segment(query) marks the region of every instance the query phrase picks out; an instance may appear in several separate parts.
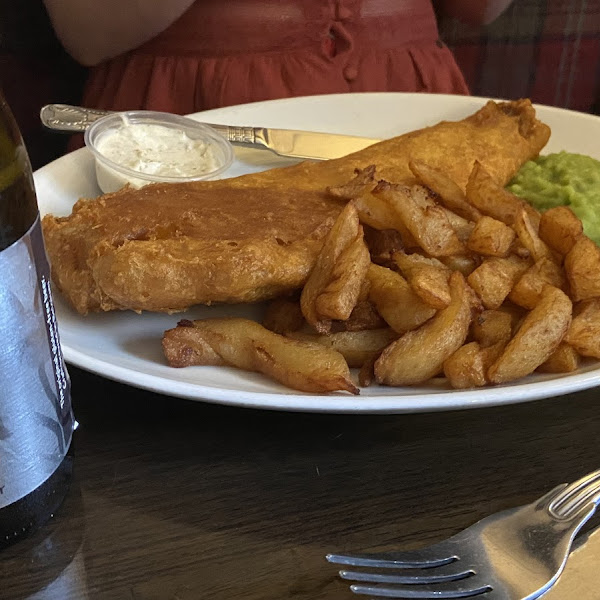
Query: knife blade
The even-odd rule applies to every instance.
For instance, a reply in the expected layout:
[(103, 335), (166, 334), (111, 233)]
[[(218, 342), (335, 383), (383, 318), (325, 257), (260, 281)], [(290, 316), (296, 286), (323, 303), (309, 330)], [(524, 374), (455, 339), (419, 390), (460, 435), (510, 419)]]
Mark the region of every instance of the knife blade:
[(600, 596), (600, 573), (598, 567), (600, 556), (600, 526), (585, 535), (575, 539), (574, 548), (570, 554), (564, 570), (558, 580), (546, 593), (539, 597), (540, 600), (597, 600)]
[[(364, 148), (382, 140), (348, 135), (248, 126), (233, 126), (208, 123), (203, 123), (214, 129), (233, 144), (240, 144), (268, 149), (281, 156), (303, 159), (323, 160), (341, 157)], [(83, 132), (95, 121), (112, 112), (62, 104), (50, 104), (42, 107), (40, 111), (40, 120), (44, 126), (55, 131), (70, 133)]]
[(341, 157), (363, 149), (382, 140), (347, 135), (258, 127), (242, 127), (213, 124), (208, 124), (232, 143), (264, 146), (281, 156), (306, 159), (331, 159)]

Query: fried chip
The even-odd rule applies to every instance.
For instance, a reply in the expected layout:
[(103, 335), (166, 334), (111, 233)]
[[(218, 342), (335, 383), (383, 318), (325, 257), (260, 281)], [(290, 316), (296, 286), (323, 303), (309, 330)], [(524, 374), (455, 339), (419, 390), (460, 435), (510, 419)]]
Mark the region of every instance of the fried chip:
[(583, 226), (580, 220), (569, 207), (563, 206), (559, 206), (550, 209), (542, 213), (539, 228), (539, 236), (545, 243), (555, 251), (564, 256), (569, 252), (577, 241), (583, 234)]
[(592, 357), (600, 359), (600, 299), (594, 299), (582, 302), (578, 307), (570, 327), (565, 337), (565, 341), (572, 346), (583, 356)]
[(386, 182), (380, 182), (373, 192), (374, 196), (383, 200), (393, 209), (419, 246), (431, 256), (438, 257), (465, 254), (465, 246), (459, 239), (448, 218), (444, 209), (428, 198), (427, 190), (416, 185), (411, 188), (400, 185), (393, 185)]
[(546, 286), (536, 307), (526, 316), (516, 334), (510, 341), (501, 355), (488, 370), (488, 380), (493, 383), (505, 383), (529, 375), (549, 358), (563, 339), (571, 323), (572, 305), (571, 301), (567, 295), (559, 289), (552, 286)]
[(422, 301), (417, 295), (406, 280), (398, 273), (387, 268), (372, 264), (369, 269), (367, 276), (371, 284), (370, 293), (370, 300), (375, 306), (378, 312), (392, 329), (400, 334), (418, 327), (435, 315), (436, 309)]
[(461, 273), (455, 272), (449, 278), (451, 301), (447, 308), (440, 311), (428, 322), (417, 329), (408, 332), (387, 347), (375, 363), (375, 375), (378, 383), (397, 386), (423, 383), (441, 372), (444, 361), (452, 355), (465, 341), (471, 320), (471, 307), (467, 283)]
[(576, 242), (566, 256), (564, 262), (564, 267), (571, 289), (571, 295), (574, 302), (600, 297), (600, 249), (593, 241), (583, 235)]
[(307, 322), (320, 332), (325, 333), (331, 329), (331, 320), (343, 320), (348, 319), (357, 302), (370, 262), (370, 256), (363, 238), (363, 232), (354, 203), (348, 203), (339, 216), (325, 239), (323, 247), (317, 258), (316, 262), (302, 291), (300, 299), (301, 310)]
[(352, 381), (347, 363), (340, 353), (317, 343), (295, 340), (273, 333), (254, 321), (237, 318), (216, 318), (193, 321), (183, 321), (175, 328), (166, 331), (163, 336), (163, 349), (170, 366), (181, 367), (196, 365), (230, 365), (244, 370), (260, 372), (294, 389), (317, 393), (343, 390), (357, 395), (359, 391)]

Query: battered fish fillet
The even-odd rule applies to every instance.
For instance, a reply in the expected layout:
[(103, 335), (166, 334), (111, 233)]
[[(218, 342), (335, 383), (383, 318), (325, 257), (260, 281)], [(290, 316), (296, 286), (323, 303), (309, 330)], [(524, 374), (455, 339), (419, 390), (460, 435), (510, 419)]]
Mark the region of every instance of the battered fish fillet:
[(325, 193), (326, 187), (340, 185), (351, 179), (355, 168), (377, 165), (377, 176), (397, 183), (412, 183), (415, 179), (408, 166), (410, 159), (419, 159), (446, 172), (464, 189), (474, 161), (478, 160), (495, 179), (505, 184), (525, 161), (537, 156), (549, 138), (550, 129), (535, 118), (535, 111), (528, 100), (504, 103), (491, 102), (470, 117), (458, 122), (445, 122), (391, 139), (342, 158), (323, 162), (309, 162), (226, 180), (181, 184), (154, 184), (138, 190), (127, 189), (95, 199), (78, 201), (69, 217), (44, 216), (43, 229), (55, 284), (79, 313), (124, 309), (168, 312), (181, 311), (195, 304), (251, 302), (271, 298), (304, 285), (327, 232), (343, 205)]

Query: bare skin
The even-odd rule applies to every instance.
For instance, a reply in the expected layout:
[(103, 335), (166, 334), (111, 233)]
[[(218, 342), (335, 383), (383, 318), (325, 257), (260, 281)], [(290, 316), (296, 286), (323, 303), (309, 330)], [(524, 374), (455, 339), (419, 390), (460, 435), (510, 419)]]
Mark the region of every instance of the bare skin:
[(43, 0), (57, 36), (68, 53), (83, 66), (93, 66), (137, 47), (153, 38), (174, 22), (193, 4), (195, 0), (102, 0)]
[[(156, 36), (174, 22), (193, 4), (195, 0), (105, 0), (101, 2), (97, 0), (43, 0), (58, 38), (72, 57), (84, 66), (93, 66), (135, 48)], [(441, 13), (474, 24), (486, 24), (492, 22), (511, 4), (512, 0), (433, 0)]]

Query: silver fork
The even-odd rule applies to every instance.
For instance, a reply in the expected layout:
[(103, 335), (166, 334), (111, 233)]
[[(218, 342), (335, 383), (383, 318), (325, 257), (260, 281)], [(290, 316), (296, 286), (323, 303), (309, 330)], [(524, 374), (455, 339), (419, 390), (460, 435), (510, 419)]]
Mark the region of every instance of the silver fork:
[(352, 592), (379, 597), (414, 599), (434, 599), (481, 597), (480, 600), (534, 600), (548, 590), (558, 578), (566, 563), (574, 537), (593, 514), (600, 500), (600, 469), (587, 475), (572, 484), (562, 484), (531, 504), (497, 513), (478, 522), (445, 541), (414, 551), (361, 554), (327, 554), (328, 562), (352, 566), (386, 570), (388, 572), (340, 571), (340, 577), (363, 583), (350, 585)]

